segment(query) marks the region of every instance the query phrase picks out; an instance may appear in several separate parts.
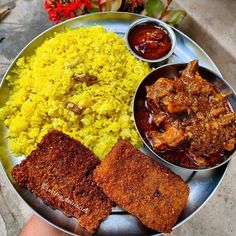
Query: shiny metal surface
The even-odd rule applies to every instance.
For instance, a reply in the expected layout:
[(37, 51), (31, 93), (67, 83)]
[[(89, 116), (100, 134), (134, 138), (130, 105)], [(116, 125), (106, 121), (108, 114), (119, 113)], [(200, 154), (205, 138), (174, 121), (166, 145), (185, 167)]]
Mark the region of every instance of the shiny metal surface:
[[(147, 138), (145, 133), (142, 130), (140, 126), (139, 118), (137, 115), (138, 113), (143, 107), (144, 102), (146, 98), (146, 86), (149, 86), (155, 83), (157, 79), (162, 77), (169, 78), (174, 78), (178, 76), (180, 71), (181, 71), (188, 65), (185, 63), (178, 63), (176, 64), (169, 64), (161, 66), (149, 73), (139, 85), (136, 91), (134, 99), (133, 108), (133, 114), (136, 127), (139, 134), (146, 146), (150, 151), (156, 158), (161, 159), (161, 161), (174, 167), (179, 168), (183, 170), (200, 171), (204, 171), (209, 170), (220, 167), (230, 160), (231, 157), (235, 155), (236, 151), (235, 150), (226, 154), (225, 155), (226, 160), (212, 167), (204, 168), (187, 168), (176, 165), (166, 160), (156, 153), (153, 148), (151, 144)], [(234, 111), (236, 111), (236, 94), (233, 88), (220, 76), (211, 70), (201, 66), (200, 65), (198, 70), (201, 76), (212, 84), (214, 84), (217, 89), (223, 93), (227, 94), (228, 100), (230, 104)]]
[[(123, 37), (130, 24), (136, 20), (143, 17), (138, 15), (125, 13), (99, 13), (87, 15), (70, 20), (51, 28), (40, 35), (25, 47), (12, 63), (5, 75), (2, 84), (0, 94), (0, 105), (7, 100), (9, 92), (6, 86), (6, 76), (10, 74), (15, 65), (16, 61), (19, 57), (31, 55), (38, 46), (47, 38), (53, 36), (54, 32), (62, 31), (67, 27), (76, 28), (82, 26), (88, 26), (96, 24), (103, 25), (108, 30), (115, 31), (119, 36)], [(49, 223), (62, 230), (73, 235), (90, 235), (78, 226), (74, 218), (69, 218), (65, 216), (58, 210), (53, 210), (27, 190), (21, 188), (15, 184), (11, 177), (11, 170), (13, 166), (21, 161), (25, 157), (15, 157), (11, 155), (7, 141), (4, 137), (7, 131), (2, 125), (0, 128), (0, 149), (1, 163), (9, 180), (9, 184), (13, 185), (15, 190), (22, 198), (35, 212)], [(197, 172), (186, 170), (181, 170), (163, 163), (173, 171), (182, 176), (183, 179), (187, 181), (190, 187), (190, 194), (187, 205), (183, 213), (179, 219), (175, 227), (177, 227), (193, 216), (193, 214), (203, 206), (211, 196), (219, 185), (222, 180), (227, 169), (228, 163), (227, 163), (216, 169), (202, 172)], [(96, 235), (158, 235), (158, 233), (145, 227), (137, 218), (129, 214), (121, 209), (116, 207), (107, 219), (101, 225)], [(178, 30), (174, 29), (176, 36), (177, 43), (173, 55), (169, 58), (168, 63), (187, 62), (193, 59), (199, 59), (201, 65), (206, 67), (220, 74), (220, 73), (212, 61), (200, 47), (190, 39)], [(148, 155), (153, 155), (147, 148), (141, 149)]]
[[(173, 54), (176, 44), (176, 37), (174, 32), (172, 28), (167, 24), (160, 20), (156, 19), (144, 18), (145, 19), (140, 19), (132, 23), (128, 29), (125, 35), (125, 41), (127, 46), (129, 50), (134, 56), (143, 61), (145, 61), (151, 63), (157, 63), (165, 61)], [(154, 23), (154, 24), (163, 28), (166, 30), (170, 38), (171, 42), (171, 50), (164, 56), (160, 58), (156, 59), (146, 59), (140, 56), (134, 52), (130, 46), (129, 41), (129, 35), (132, 30), (136, 27), (147, 23)]]

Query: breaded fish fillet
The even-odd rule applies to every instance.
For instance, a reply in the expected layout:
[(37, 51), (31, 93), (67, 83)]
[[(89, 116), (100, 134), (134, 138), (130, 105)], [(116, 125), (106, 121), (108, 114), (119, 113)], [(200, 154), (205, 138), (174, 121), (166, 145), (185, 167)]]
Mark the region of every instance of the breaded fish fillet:
[(37, 149), (32, 152), (27, 159), (22, 161), (19, 165), (15, 166), (12, 171), (12, 176), (18, 184), (29, 189), (36, 195), (41, 198), (54, 209), (59, 209), (66, 215), (70, 217), (76, 217), (80, 225), (89, 231), (92, 232), (96, 231), (101, 221), (108, 216), (112, 208), (112, 203), (105, 195), (100, 187), (98, 187), (93, 178), (92, 174), (95, 167), (100, 164), (99, 159), (88, 149), (79, 142), (71, 138), (67, 135), (58, 131), (51, 131), (43, 137), (42, 141), (38, 144)]
[(160, 232), (171, 232), (173, 226), (176, 222), (181, 213), (185, 207), (189, 194), (189, 187), (182, 179), (167, 168), (148, 157), (134, 147), (127, 141), (120, 140), (113, 148), (102, 163), (94, 170), (94, 178), (98, 185), (101, 186), (105, 194), (113, 201), (127, 211), (136, 216), (147, 226)]

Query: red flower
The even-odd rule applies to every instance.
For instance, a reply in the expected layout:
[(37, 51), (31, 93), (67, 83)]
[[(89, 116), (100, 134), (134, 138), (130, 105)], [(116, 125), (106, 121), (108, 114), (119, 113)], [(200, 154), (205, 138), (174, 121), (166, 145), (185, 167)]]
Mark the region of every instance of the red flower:
[(142, 5), (142, 2), (144, 1), (140, 0), (130, 0), (130, 4), (134, 6), (135, 7), (139, 6), (137, 5)]
[(44, 5), (45, 8), (48, 13), (49, 17), (49, 19), (57, 23), (63, 20), (75, 17), (77, 12), (79, 11), (83, 11), (85, 6), (87, 9), (91, 8), (91, 4), (90, 0), (45, 0)]

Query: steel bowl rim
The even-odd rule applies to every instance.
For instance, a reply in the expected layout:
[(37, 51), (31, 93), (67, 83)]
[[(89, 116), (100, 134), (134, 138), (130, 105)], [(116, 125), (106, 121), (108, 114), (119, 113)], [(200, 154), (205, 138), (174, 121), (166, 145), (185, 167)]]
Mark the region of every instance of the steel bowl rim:
[[(173, 29), (169, 25), (162, 21), (161, 20), (148, 17), (147, 17), (136, 20), (132, 23), (127, 30), (124, 37), (126, 45), (131, 54), (135, 56), (137, 58), (145, 62), (152, 63), (158, 63), (164, 61), (170, 57), (173, 53), (175, 49), (176, 45), (176, 36)], [(144, 23), (149, 23), (147, 22), (152, 22), (156, 23), (165, 29), (168, 33), (168, 35), (171, 41), (171, 48), (170, 50), (167, 54), (160, 58), (156, 59), (146, 59), (143, 57), (134, 52), (132, 48), (130, 46), (128, 38), (130, 33), (135, 27)]]
[[(232, 157), (236, 154), (236, 148), (233, 152), (226, 160), (212, 167), (195, 169), (196, 168), (189, 168), (180, 166), (170, 162), (163, 158), (154, 151), (147, 143), (143, 138), (140, 132), (136, 121), (135, 112), (135, 102), (138, 92), (139, 89), (144, 80), (151, 74), (162, 68), (171, 66), (180, 65), (186, 65), (188, 64), (184, 62), (182, 63), (169, 63), (158, 67), (152, 71), (147, 75), (145, 77), (138, 85), (134, 95), (132, 109), (132, 114), (136, 130), (138, 133), (144, 144), (148, 149), (154, 156), (162, 161), (166, 164), (170, 165), (172, 167), (179, 168), (177, 169), (188, 171), (207, 171), (215, 169), (225, 164), (230, 161)], [(230, 84), (225, 80), (224, 80), (222, 76), (221, 76), (217, 73), (206, 67), (200, 65), (198, 66), (208, 71), (213, 74), (226, 84), (226, 85), (233, 93), (236, 98), (236, 92)]]

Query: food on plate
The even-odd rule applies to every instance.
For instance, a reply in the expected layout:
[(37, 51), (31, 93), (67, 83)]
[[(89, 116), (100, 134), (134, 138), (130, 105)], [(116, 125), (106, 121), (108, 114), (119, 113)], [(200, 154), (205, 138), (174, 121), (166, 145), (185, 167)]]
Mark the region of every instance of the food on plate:
[(161, 232), (171, 232), (172, 227), (176, 222), (181, 213), (185, 207), (189, 194), (189, 186), (178, 176), (165, 167), (144, 154), (129, 143), (128, 141), (120, 140), (113, 148), (106, 157), (104, 161), (94, 170), (94, 176), (95, 180), (109, 198), (124, 209), (138, 217), (142, 223), (151, 228)]
[(163, 27), (159, 26), (154, 23), (148, 22), (150, 23), (144, 23), (133, 28), (130, 33), (128, 38), (129, 44), (132, 50), (137, 54), (142, 57), (146, 59), (157, 59), (162, 57), (166, 55), (171, 49), (172, 45), (171, 40), (167, 32)]
[(28, 158), (24, 160), (18, 165), (15, 166), (12, 171), (12, 176), (19, 185), (32, 191), (37, 196), (41, 198), (54, 209), (59, 209), (66, 215), (69, 217), (76, 217), (80, 225), (85, 228), (90, 232), (95, 232), (102, 220), (108, 216), (112, 208), (112, 204), (111, 200), (107, 198), (100, 187), (98, 187), (93, 177), (93, 171), (96, 166), (100, 164), (100, 160), (87, 148), (78, 141), (59, 131), (54, 130), (46, 134), (38, 145), (36, 150), (32, 151)]
[(49, 130), (56, 129), (64, 132), (82, 143), (91, 150), (102, 160), (119, 138), (129, 139), (137, 148), (141, 145), (141, 141), (136, 132), (132, 118), (132, 102), (135, 90), (140, 82), (150, 71), (149, 65), (135, 58), (128, 50), (123, 39), (113, 32), (107, 31), (102, 26), (93, 26), (91, 27), (82, 27), (75, 29), (67, 29), (63, 32), (57, 33), (51, 38), (44, 41), (35, 51), (32, 56), (22, 57), (16, 62), (16, 66), (7, 78), (10, 94), (9, 99), (0, 110), (0, 119), (10, 129), (8, 133), (10, 148), (14, 155), (29, 155), (36, 145)]
[(194, 167), (210, 167), (215, 165), (224, 161), (226, 157), (225, 153), (234, 150), (236, 141), (236, 115), (228, 103), (227, 96), (218, 91), (216, 87), (201, 76), (198, 71), (198, 60), (189, 62), (187, 66), (180, 74), (178, 78), (158, 78), (154, 84), (146, 87), (147, 92), (146, 97), (147, 111), (145, 116), (142, 120), (142, 126), (154, 150), (172, 163), (189, 168)]

